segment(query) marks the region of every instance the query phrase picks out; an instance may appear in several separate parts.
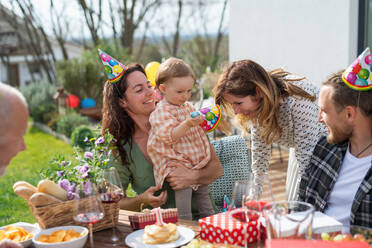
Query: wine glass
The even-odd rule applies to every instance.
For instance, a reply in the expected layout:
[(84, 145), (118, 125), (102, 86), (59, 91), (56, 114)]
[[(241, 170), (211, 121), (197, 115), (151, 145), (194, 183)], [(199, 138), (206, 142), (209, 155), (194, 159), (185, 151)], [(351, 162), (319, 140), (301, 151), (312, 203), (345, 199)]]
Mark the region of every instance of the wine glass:
[(245, 206), (246, 199), (249, 193), (250, 185), (251, 185), (250, 181), (236, 181), (233, 188), (232, 193), (230, 205), (228, 207), (228, 211), (231, 217), (235, 219), (243, 224), (244, 232), (244, 247), (247, 248), (247, 223), (255, 216), (250, 216), (248, 212), (248, 210)]
[[(98, 191), (100, 194), (100, 198), (103, 203), (113, 204), (119, 202), (124, 196), (124, 192), (117, 170), (113, 167), (102, 171), (100, 176), (98, 180)], [(123, 242), (124, 240), (119, 237), (116, 233), (114, 218), (114, 212), (111, 216), (112, 222), (112, 234), (110, 238), (114, 245), (114, 246), (118, 244)]]
[(245, 200), (245, 207), (249, 210), (247, 210), (252, 216), (256, 216), (258, 220), (258, 226), (259, 234), (258, 238), (259, 242), (263, 237), (261, 226), (264, 222), (264, 213), (263, 215), (264, 206), (269, 203), (274, 201), (274, 197), (272, 191), (272, 189), (268, 174), (262, 173), (257, 175), (251, 174), (248, 178), (249, 190), (247, 196)]
[(77, 190), (75, 199), (74, 214), (74, 220), (80, 223), (88, 224), (90, 233), (90, 247), (92, 248), (94, 247), (93, 242), (93, 233), (92, 228), (93, 224), (101, 220), (104, 216), (104, 212), (103, 207), (101, 201), (97, 195), (97, 190), (95, 185), (89, 181), (79, 184), (76, 189)]
[[(259, 232), (258, 239), (259, 241), (262, 237), (261, 230), (261, 223), (263, 219), (263, 207), (269, 202), (274, 201), (271, 185), (267, 174), (262, 174), (258, 176), (251, 174), (246, 181), (236, 181), (232, 193), (231, 203), (229, 207), (229, 210), (231, 217), (243, 223), (244, 229), (246, 234), (247, 223), (251, 221), (257, 221), (258, 226), (257, 227)], [(247, 246), (247, 238), (245, 233), (244, 240), (246, 248)]]

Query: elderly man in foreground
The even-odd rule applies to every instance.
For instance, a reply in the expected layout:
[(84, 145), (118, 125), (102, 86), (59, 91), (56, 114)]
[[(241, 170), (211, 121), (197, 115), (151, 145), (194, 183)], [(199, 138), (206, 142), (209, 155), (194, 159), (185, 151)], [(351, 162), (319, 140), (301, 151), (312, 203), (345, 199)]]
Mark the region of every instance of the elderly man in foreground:
[[(0, 176), (4, 175), (7, 167), (13, 157), (14, 157), (21, 151), (25, 150), (24, 136), (27, 130), (27, 125), (28, 113), (27, 104), (22, 94), (16, 89), (10, 86), (0, 82)], [(0, 248), (22, 248), (22, 246), (9, 240), (4, 240), (0, 242)]]
[(319, 105), (320, 109), (319, 120), (328, 127), (328, 136), (320, 139), (314, 149), (310, 163), (300, 183), (299, 199), (314, 205), (315, 209), (335, 218), (343, 224), (343, 233), (349, 233), (352, 226), (372, 228), (372, 78), (370, 77), (372, 65), (371, 55), (368, 48), (344, 73), (340, 72), (331, 76), (323, 85), (320, 92)]

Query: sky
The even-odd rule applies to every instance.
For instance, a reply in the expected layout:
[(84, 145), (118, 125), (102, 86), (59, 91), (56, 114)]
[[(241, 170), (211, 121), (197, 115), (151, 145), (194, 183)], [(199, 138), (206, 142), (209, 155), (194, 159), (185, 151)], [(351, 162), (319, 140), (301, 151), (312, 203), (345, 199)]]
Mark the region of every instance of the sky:
[[(209, 33), (217, 33), (221, 13), (223, 5), (223, 0), (203, 0), (209, 6), (205, 8), (191, 8), (190, 4), (196, 5), (197, 1), (187, 0), (188, 6), (184, 10), (181, 22), (181, 35), (191, 35), (197, 32), (204, 32), (205, 29)], [(68, 20), (69, 25), (69, 29), (64, 31), (68, 34), (68, 39), (85, 37), (86, 38), (90, 37), (89, 31), (85, 24), (83, 13), (79, 5), (77, 0), (52, 0), (58, 13), (64, 17), (60, 19)], [(177, 15), (177, 0), (166, 0), (166, 3), (159, 8), (155, 13), (147, 16), (150, 26), (148, 35), (154, 37), (161, 35), (167, 36), (173, 34)], [(50, 0), (32, 0), (34, 7), (40, 18), (40, 20), (48, 34), (52, 34), (52, 24), (50, 16)], [(104, 23), (102, 27), (100, 35), (108, 36), (112, 36), (109, 8), (107, 1), (104, 1), (103, 14)], [(225, 13), (224, 29), (227, 33), (227, 27), (229, 12), (229, 4)], [(1, 3), (10, 8), (10, 2), (15, 0), (0, 0)], [(144, 29), (141, 25), (135, 35), (142, 36)], [(86, 0), (87, 4), (98, 2), (95, 0)], [(120, 26), (120, 20), (117, 19), (115, 23)], [(68, 26), (64, 23), (62, 23), (64, 28)]]

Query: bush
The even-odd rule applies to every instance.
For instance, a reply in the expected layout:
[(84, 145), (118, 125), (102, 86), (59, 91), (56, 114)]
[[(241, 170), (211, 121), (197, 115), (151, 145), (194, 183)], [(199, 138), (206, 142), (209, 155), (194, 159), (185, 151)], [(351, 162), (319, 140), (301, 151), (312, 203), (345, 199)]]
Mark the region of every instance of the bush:
[(86, 138), (90, 139), (94, 137), (93, 131), (88, 127), (84, 125), (82, 125), (75, 128), (71, 135), (71, 140), (72, 146), (77, 146), (84, 150), (88, 147), (89, 147), (89, 143), (85, 141)]
[(65, 136), (70, 138), (73, 130), (77, 127), (81, 125), (88, 125), (89, 123), (88, 118), (74, 112), (70, 112), (63, 116), (58, 120), (56, 125), (57, 127), (57, 132), (64, 134)]
[(50, 118), (50, 119), (48, 123), (47, 122), (47, 126), (53, 130), (53, 131), (57, 131), (57, 122), (61, 117), (58, 112), (54, 112), (47, 116)]
[(30, 113), (34, 120), (38, 122), (47, 123), (50, 121), (51, 115), (50, 113), (56, 112), (56, 104), (53, 98), (53, 96), (56, 91), (56, 86), (49, 83), (45, 81), (39, 81), (37, 82), (33, 82), (28, 85), (20, 86), (20, 90), (25, 97), (29, 107)]

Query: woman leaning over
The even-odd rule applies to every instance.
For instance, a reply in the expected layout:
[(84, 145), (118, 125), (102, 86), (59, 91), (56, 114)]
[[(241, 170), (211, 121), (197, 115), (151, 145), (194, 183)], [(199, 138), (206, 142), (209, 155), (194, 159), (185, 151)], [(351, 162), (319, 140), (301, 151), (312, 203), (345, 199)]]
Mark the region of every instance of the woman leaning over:
[(179, 165), (175, 165), (175, 169), (169, 175), (162, 189), (155, 187), (152, 162), (148, 155), (146, 148), (150, 129), (149, 117), (151, 113), (155, 108), (154, 91), (150, 85), (142, 65), (136, 64), (127, 67), (120, 80), (115, 83), (106, 82), (104, 87), (103, 106), (102, 130), (108, 129), (116, 140), (117, 149), (115, 155), (117, 161), (115, 166), (118, 170), (125, 190), (130, 183), (137, 196), (133, 197), (125, 197), (120, 203), (120, 208), (137, 211), (142, 207), (150, 206), (155, 207), (161, 206), (164, 208), (175, 207), (174, 190), (183, 189), (191, 185), (200, 184), (208, 184), (214, 181), (222, 175), (222, 167), (213, 149), (212, 159), (207, 166), (200, 170), (193, 170)]
[(295, 150), (295, 154), (288, 164), (286, 189), (287, 199), (295, 199), (299, 182), (312, 153), (314, 147), (319, 138), (327, 133), (325, 126), (317, 122), (318, 107), (317, 100), (319, 89), (314, 85), (302, 78), (297, 77), (280, 69), (272, 71), (266, 71), (263, 67), (251, 60), (243, 60), (232, 63), (222, 75), (214, 89), (216, 103), (221, 105), (228, 110), (233, 110), (243, 130), (247, 132), (251, 130), (252, 152), (252, 171), (257, 176), (267, 171), (271, 154), (271, 144), (275, 143)]

